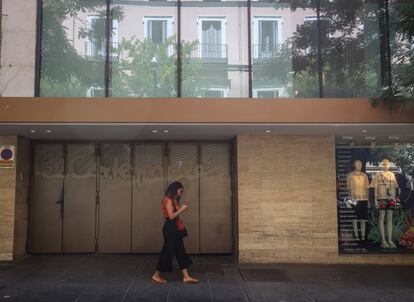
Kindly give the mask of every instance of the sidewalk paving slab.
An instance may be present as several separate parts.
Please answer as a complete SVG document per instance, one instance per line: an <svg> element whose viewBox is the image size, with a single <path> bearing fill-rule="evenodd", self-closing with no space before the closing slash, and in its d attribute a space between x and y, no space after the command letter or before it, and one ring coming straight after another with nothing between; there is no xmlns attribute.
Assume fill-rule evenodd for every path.
<svg viewBox="0 0 414 302"><path fill-rule="evenodd" d="M169 280L165 285L153 284L150 280L157 261L157 255L32 255L16 262L0 264L0 302L9 301L93 302L98 301L145 302L332 302L362 301L367 302L414 302L414 266L346 265L284 264L237 264L231 256L192 256L195 265L189 271L200 280L199 284L183 284L178 266L174 263L174 271L163 275Z"/></svg>

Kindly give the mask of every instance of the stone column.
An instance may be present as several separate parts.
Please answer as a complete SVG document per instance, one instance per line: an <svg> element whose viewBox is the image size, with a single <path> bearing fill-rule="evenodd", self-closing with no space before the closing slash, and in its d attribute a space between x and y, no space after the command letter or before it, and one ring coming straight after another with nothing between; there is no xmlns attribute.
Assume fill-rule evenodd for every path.
<svg viewBox="0 0 414 302"><path fill-rule="evenodd" d="M26 255L28 224L29 208L28 204L29 198L30 166L30 140L18 136L17 151L16 176L15 210L14 227L14 240L13 251L14 259Z"/></svg>
<svg viewBox="0 0 414 302"><path fill-rule="evenodd" d="M19 138L15 136L4 136L0 138L0 145L13 145L15 148L15 164L14 168L0 168L0 260L10 261L26 254L27 231L28 215L28 198L29 176L30 167L29 164L30 154L29 141L23 138Z"/></svg>
<svg viewBox="0 0 414 302"><path fill-rule="evenodd" d="M334 136L311 136L243 135L237 137L237 175L238 197L239 257L240 262L288 262L292 263L301 262L327 263L337 261L338 249L336 198L335 141Z"/></svg>

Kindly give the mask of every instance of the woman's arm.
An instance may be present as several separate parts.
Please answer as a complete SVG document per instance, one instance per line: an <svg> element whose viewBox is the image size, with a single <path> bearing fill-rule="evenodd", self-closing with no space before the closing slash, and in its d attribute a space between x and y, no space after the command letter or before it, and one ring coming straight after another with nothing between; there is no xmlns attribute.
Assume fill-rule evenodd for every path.
<svg viewBox="0 0 414 302"><path fill-rule="evenodd" d="M166 203L166 207L168 215L168 218L171 220L175 219L178 216L184 211L187 210L188 206L188 205L185 204L180 207L179 210L175 211L174 212L174 208L173 201L170 199L168 199Z"/></svg>

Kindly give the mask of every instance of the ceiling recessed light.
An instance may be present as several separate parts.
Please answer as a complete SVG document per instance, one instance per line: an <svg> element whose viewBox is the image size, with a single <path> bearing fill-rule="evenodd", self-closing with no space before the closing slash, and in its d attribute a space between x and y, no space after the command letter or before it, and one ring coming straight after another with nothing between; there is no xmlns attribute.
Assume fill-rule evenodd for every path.
<svg viewBox="0 0 414 302"><path fill-rule="evenodd" d="M170 132L167 130L162 131L165 133L166 133Z"/></svg>
<svg viewBox="0 0 414 302"><path fill-rule="evenodd" d="M157 130L152 130L153 133L157 133L159 131Z"/></svg>
<svg viewBox="0 0 414 302"><path fill-rule="evenodd" d="M46 133L51 133L53 131L49 130L46 130Z"/></svg>
<svg viewBox="0 0 414 302"><path fill-rule="evenodd" d="M266 130L266 133L270 133L272 131L270 130Z"/></svg>
<svg viewBox="0 0 414 302"><path fill-rule="evenodd" d="M35 133L37 131L35 130L30 130L31 133Z"/></svg>
<svg viewBox="0 0 414 302"><path fill-rule="evenodd" d="M360 132L364 133L367 133L368 131L365 129Z"/></svg>

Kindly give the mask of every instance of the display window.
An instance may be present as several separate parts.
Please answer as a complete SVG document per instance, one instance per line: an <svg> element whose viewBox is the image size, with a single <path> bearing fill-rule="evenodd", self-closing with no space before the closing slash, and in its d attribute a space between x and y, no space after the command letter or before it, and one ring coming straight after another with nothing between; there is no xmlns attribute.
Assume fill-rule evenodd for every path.
<svg viewBox="0 0 414 302"><path fill-rule="evenodd" d="M337 187L338 225L338 235L340 253L414 253L414 140L401 142L399 137L388 137L379 143L376 138L358 138L348 137L342 137L337 140L336 155Z"/></svg>

